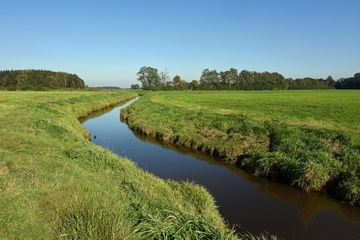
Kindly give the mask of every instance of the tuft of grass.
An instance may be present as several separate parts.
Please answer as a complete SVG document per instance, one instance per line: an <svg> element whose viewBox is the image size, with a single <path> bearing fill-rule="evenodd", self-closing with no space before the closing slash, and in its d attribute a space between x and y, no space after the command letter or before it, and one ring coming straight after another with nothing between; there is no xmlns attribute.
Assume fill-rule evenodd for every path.
<svg viewBox="0 0 360 240"><path fill-rule="evenodd" d="M357 168L347 172L343 174L339 184L336 189L337 193L340 197L346 201L351 203L360 205L360 168Z"/></svg>
<svg viewBox="0 0 360 240"><path fill-rule="evenodd" d="M275 240L279 239L278 237L267 233L260 234L259 236L254 236L253 234L249 233L242 233L241 235L240 233L240 238L244 240Z"/></svg>
<svg viewBox="0 0 360 240"><path fill-rule="evenodd" d="M142 215L139 219L138 223L134 227L134 233L142 239L200 239L225 239L236 239L233 234L234 232L232 229L232 235L227 232L222 232L217 229L212 225L207 222L201 215L190 215L178 210L178 211L164 209L155 215L148 214Z"/></svg>
<svg viewBox="0 0 360 240"><path fill-rule="evenodd" d="M125 216L120 214L121 212L115 212L108 204L105 199L94 199L90 198L80 200L71 204L64 209L57 211L55 220L57 224L54 235L61 239L125 239L130 238L129 227L125 225L122 219Z"/></svg>

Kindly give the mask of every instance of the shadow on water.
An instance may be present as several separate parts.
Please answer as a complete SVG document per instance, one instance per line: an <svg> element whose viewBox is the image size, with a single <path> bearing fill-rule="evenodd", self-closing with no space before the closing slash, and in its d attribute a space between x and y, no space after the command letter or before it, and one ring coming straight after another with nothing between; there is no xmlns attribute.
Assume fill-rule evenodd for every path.
<svg viewBox="0 0 360 240"><path fill-rule="evenodd" d="M82 121L84 127L92 133L97 135L97 139L91 139L94 143L110 149L119 155L130 158L140 167L164 179L185 180L190 180L205 186L214 197L221 213L230 223L239 225L244 229L255 234L266 231L286 239L360 239L360 208L340 202L328 196L324 193L306 193L287 185L268 181L257 178L242 170L217 158L195 150L165 142L161 142L151 137L141 135L130 130L125 123L120 121L120 110L134 101L97 112Z"/></svg>

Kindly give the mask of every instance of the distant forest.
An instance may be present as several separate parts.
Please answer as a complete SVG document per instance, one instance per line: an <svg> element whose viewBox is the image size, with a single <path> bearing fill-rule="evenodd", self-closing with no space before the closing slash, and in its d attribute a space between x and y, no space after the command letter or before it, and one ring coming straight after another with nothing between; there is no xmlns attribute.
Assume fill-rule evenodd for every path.
<svg viewBox="0 0 360 240"><path fill-rule="evenodd" d="M0 71L0 89L15 90L34 90L57 89L64 88L68 89L70 88L79 89L85 87L84 81L75 74L71 74L63 72L55 72L47 70L6 70L4 71Z"/></svg>
<svg viewBox="0 0 360 240"><path fill-rule="evenodd" d="M360 89L360 73L356 73L354 77L346 78L341 78L336 81L329 75L326 79L318 78L300 78L294 79L290 78L286 78L282 75L276 72L261 72L242 70L239 74L237 69L233 68L226 71L219 72L215 70L211 70L207 69L203 70L202 74L199 80L192 80L191 82L187 82L178 75L176 75L171 81L166 68L164 72L160 72L155 68L145 66L139 69L137 80L141 82L141 86L138 84L133 84L130 88L135 89L141 88L145 90L185 90L189 89L196 90L305 90L328 89Z"/></svg>

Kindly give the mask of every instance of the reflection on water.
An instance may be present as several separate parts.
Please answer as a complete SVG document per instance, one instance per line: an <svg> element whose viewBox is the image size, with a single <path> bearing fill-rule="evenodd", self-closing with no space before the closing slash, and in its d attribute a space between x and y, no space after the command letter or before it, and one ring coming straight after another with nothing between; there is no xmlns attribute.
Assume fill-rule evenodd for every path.
<svg viewBox="0 0 360 240"><path fill-rule="evenodd" d="M188 155L201 160L227 168L236 174L240 175L248 181L257 185L260 192L267 193L271 195L274 199L278 199L286 203L294 205L297 210L302 221L307 224L314 220L316 215L321 212L330 210L353 221L360 223L360 208L344 203L339 203L339 201L328 196L324 193L307 193L293 187L283 184L276 183L258 178L238 168L232 164L225 162L218 158L198 151L194 149L175 145L171 143L159 141L154 138L142 135L136 132L133 132L134 136L143 142L147 142L158 145L165 149L171 149L181 154Z"/></svg>
<svg viewBox="0 0 360 240"><path fill-rule="evenodd" d="M155 139L134 133L125 124L120 121L120 110L124 105L90 116L83 124L97 139L91 139L94 143L110 149L119 155L128 157L138 164L138 166L164 179L170 178L176 180L190 180L205 186L214 197L221 213L230 223L237 224L248 231L255 234L266 231L286 239L355 239L360 238L360 208L339 202L321 193L306 193L287 185L271 182L257 178L243 171L216 158L191 149L167 143L160 142Z"/></svg>

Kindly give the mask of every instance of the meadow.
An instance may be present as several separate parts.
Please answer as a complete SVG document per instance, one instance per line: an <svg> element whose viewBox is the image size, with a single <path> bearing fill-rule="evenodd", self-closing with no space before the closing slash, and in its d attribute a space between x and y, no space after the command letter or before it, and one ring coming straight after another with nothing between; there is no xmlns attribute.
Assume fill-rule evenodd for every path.
<svg viewBox="0 0 360 240"><path fill-rule="evenodd" d="M148 92L139 100L122 111L121 115L131 128L144 134L153 136L162 141L168 141L200 150L219 157L251 172L256 176L286 183L307 191L325 191L335 197L352 204L360 204L360 95L358 91L328 90L324 91L261 91L235 92L231 91L201 92Z"/></svg>
<svg viewBox="0 0 360 240"><path fill-rule="evenodd" d="M177 182L169 180L163 180L137 167L131 160L119 157L110 151L97 146L89 141L89 134L81 125L78 119L92 112L138 96L134 91L98 92L66 92L59 91L55 92L0 92L0 220L0 239L238 239L233 230L225 224L219 214L213 198L203 187L189 182ZM265 236L256 237L246 234L239 238L248 239L265 239Z"/></svg>

